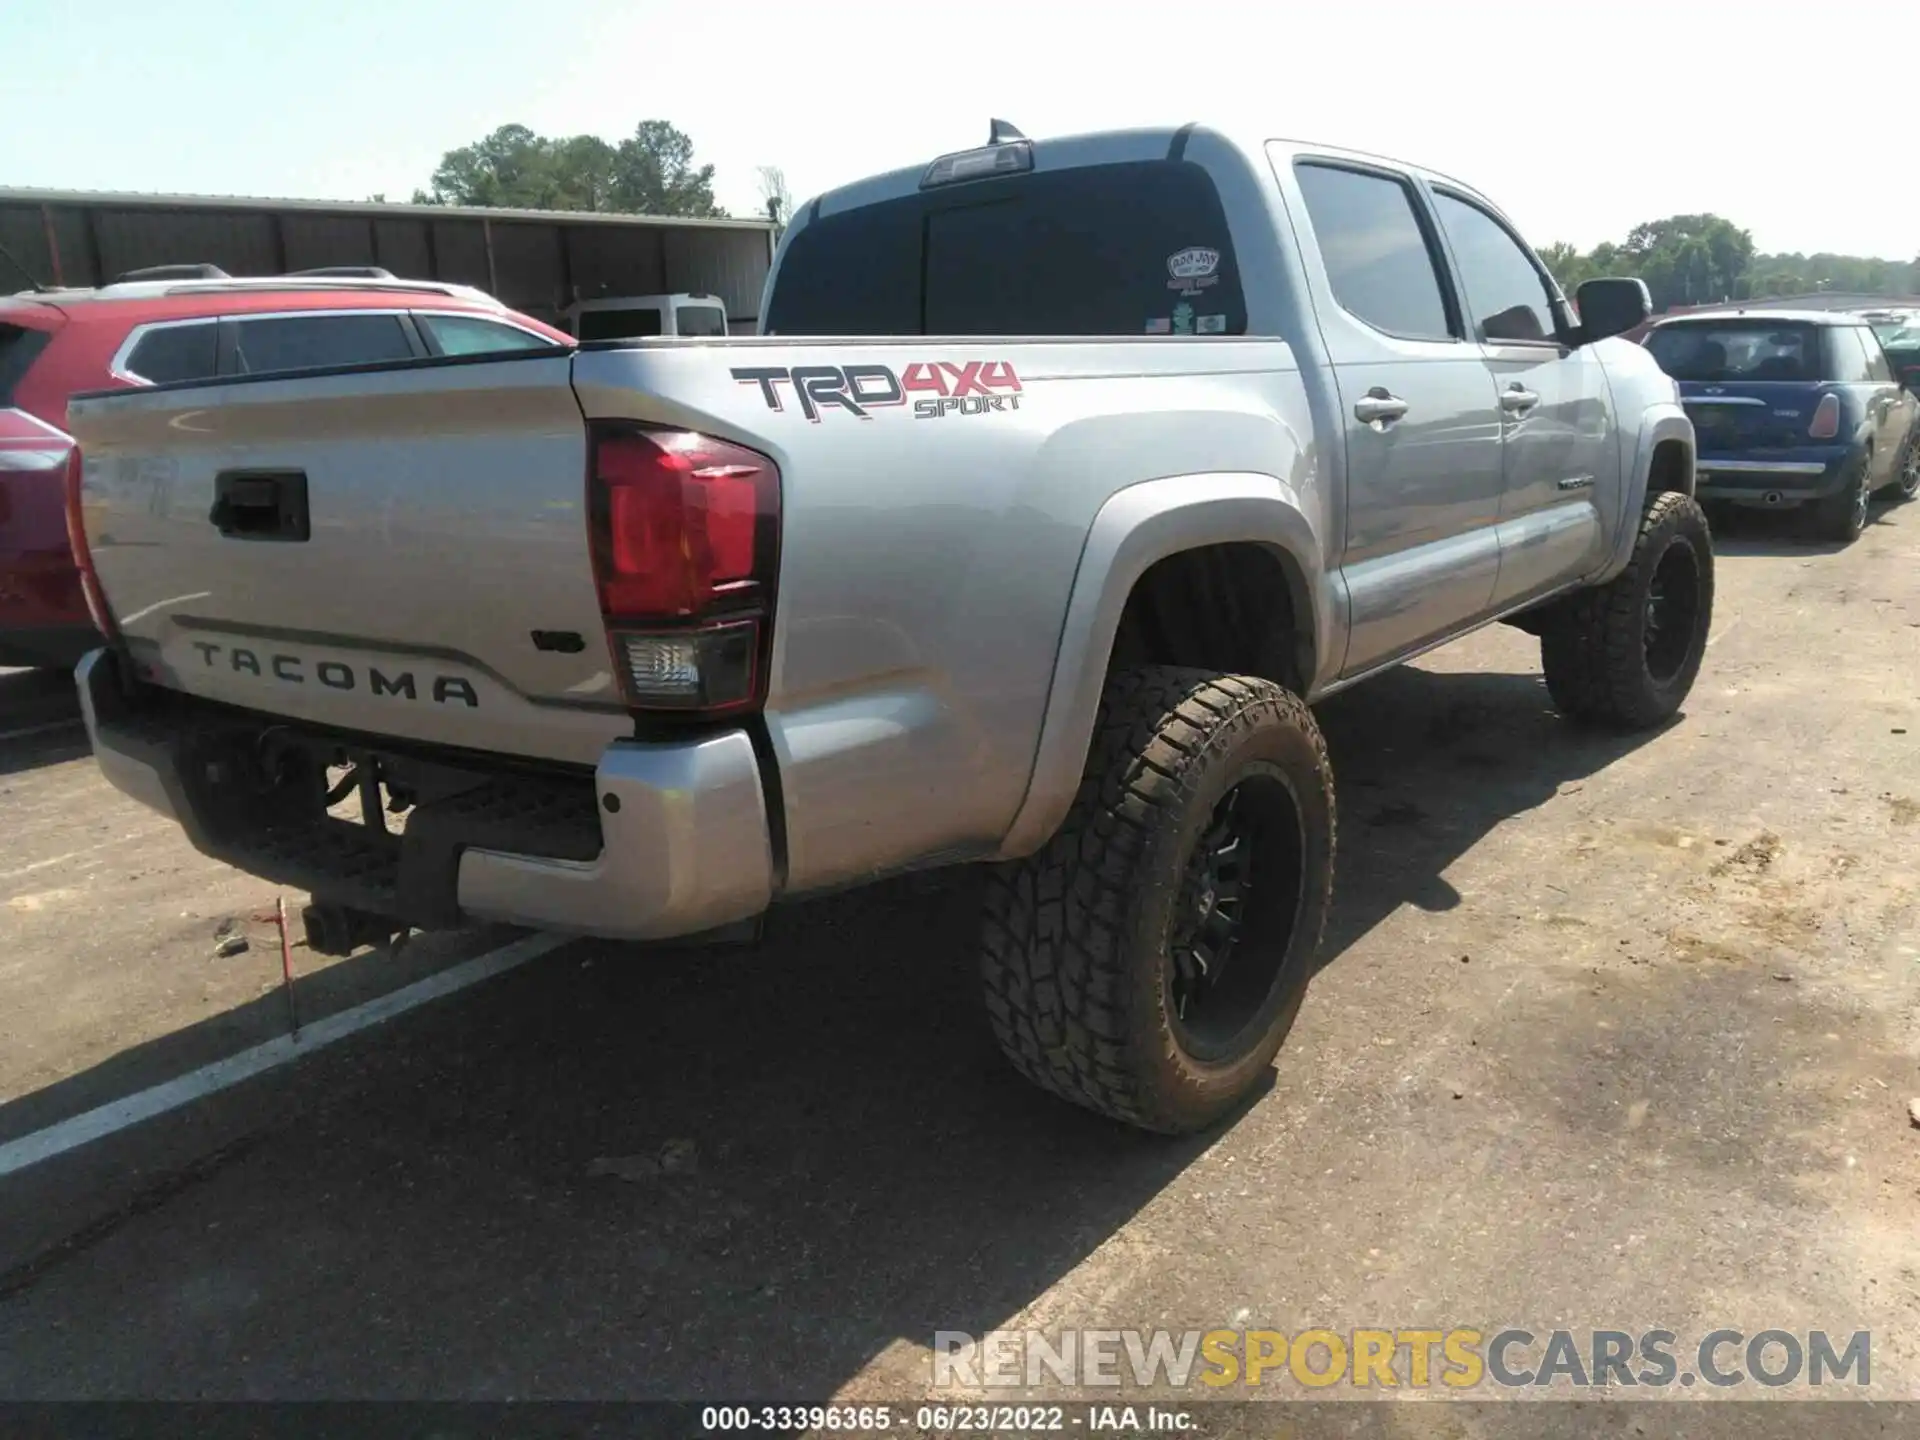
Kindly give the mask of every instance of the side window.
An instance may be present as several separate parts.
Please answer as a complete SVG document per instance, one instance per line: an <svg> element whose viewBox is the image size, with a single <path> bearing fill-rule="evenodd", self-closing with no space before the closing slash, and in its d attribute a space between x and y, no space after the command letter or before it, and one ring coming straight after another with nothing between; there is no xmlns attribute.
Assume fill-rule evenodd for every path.
<svg viewBox="0 0 1920 1440"><path fill-rule="evenodd" d="M1880 340L1870 329L1856 328L1854 332L1867 355L1867 379L1880 383L1892 383L1893 375Z"/></svg>
<svg viewBox="0 0 1920 1440"><path fill-rule="evenodd" d="M1478 321L1479 338L1490 343L1552 341L1558 333L1546 283L1527 252L1506 228L1479 207L1446 192L1436 192L1436 208L1458 264L1467 301Z"/></svg>
<svg viewBox="0 0 1920 1440"><path fill-rule="evenodd" d="M1453 340L1441 282L1408 184L1382 175L1314 163L1297 164L1296 173L1335 297L1343 309L1378 330L1401 338Z"/></svg>
<svg viewBox="0 0 1920 1440"><path fill-rule="evenodd" d="M191 324L171 325L146 331L137 341L122 366L125 373L155 384L190 381L215 376L217 369L217 322L209 320Z"/></svg>
<svg viewBox="0 0 1920 1440"><path fill-rule="evenodd" d="M662 335L662 311L652 308L585 310L579 316L577 328L579 339L583 341L640 338Z"/></svg>
<svg viewBox="0 0 1920 1440"><path fill-rule="evenodd" d="M317 313L309 315L234 320L234 370L238 373L255 374L410 359L414 353L400 318L393 314Z"/></svg>
<svg viewBox="0 0 1920 1440"><path fill-rule="evenodd" d="M676 308L676 331L679 336L701 338L723 336L727 333L722 310L716 307L704 306L682 306Z"/></svg>
<svg viewBox="0 0 1920 1440"><path fill-rule="evenodd" d="M425 312L414 312L415 321L429 336L442 355L454 356L555 348L554 342L515 327L473 316Z"/></svg>
<svg viewBox="0 0 1920 1440"><path fill-rule="evenodd" d="M1826 330L1827 339L1833 358L1831 373L1833 380L1843 383L1867 383L1872 379L1867 352L1858 328L1849 326L1833 326Z"/></svg>

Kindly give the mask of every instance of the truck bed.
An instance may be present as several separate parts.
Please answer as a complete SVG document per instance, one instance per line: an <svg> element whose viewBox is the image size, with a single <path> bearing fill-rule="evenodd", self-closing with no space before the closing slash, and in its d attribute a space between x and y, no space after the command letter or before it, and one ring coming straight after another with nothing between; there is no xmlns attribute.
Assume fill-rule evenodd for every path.
<svg viewBox="0 0 1920 1440"><path fill-rule="evenodd" d="M1289 346L1275 339L958 340L640 341L504 359L421 362L80 397L71 412L84 457L82 509L93 562L136 671L150 686L300 724L522 759L588 766L637 730L616 681L596 593L587 510L588 423L621 420L712 435L768 456L779 468L779 566L764 706L753 720L781 797L790 879L803 889L854 881L904 857L992 853L1027 795L1070 593L1095 514L1120 489L1160 477L1216 474L1307 496L1317 489L1306 400ZM305 538L224 535L212 515L222 484L299 476L309 519Z"/></svg>

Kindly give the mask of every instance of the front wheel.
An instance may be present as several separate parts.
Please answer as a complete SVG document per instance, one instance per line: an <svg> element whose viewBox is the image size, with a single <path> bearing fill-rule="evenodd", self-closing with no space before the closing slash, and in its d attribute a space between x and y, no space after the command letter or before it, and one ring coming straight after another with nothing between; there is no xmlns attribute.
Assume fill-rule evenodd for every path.
<svg viewBox="0 0 1920 1440"><path fill-rule="evenodd" d="M1646 506L1628 567L1610 583L1574 594L1541 636L1546 685L1558 709L1569 717L1622 730L1639 730L1659 725L1676 713L1691 689L1703 659L1712 618L1714 563L1709 525L1698 503L1680 492L1662 492Z"/></svg>
<svg viewBox="0 0 1920 1440"><path fill-rule="evenodd" d="M1298 697L1263 679L1166 666L1118 670L1107 684L1084 777L1066 823L1038 853L996 869L988 890L980 953L986 1008L1000 1048L1023 1075L1051 1093L1140 1128L1168 1133L1202 1130L1251 1092L1265 1073L1299 1010L1331 902L1335 833L1333 780L1326 748L1310 710Z"/></svg>

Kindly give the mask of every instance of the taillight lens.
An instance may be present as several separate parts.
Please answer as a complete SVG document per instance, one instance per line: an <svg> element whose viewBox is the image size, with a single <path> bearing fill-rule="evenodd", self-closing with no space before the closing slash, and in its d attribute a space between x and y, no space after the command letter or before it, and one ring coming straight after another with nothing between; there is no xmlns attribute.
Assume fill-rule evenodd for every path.
<svg viewBox="0 0 1920 1440"><path fill-rule="evenodd" d="M69 451L64 482L66 522L70 548L79 574L83 595L94 626L109 643L117 643L119 636L92 561L85 529L81 500L83 469L80 448L76 445Z"/></svg>
<svg viewBox="0 0 1920 1440"><path fill-rule="evenodd" d="M1808 428L1808 437L1816 439L1832 439L1838 435L1840 420L1840 401L1837 394L1827 393L1818 403Z"/></svg>
<svg viewBox="0 0 1920 1440"><path fill-rule="evenodd" d="M622 425L598 425L592 431L590 498L594 560L602 614L623 691L634 708L709 712L748 708L764 699L765 651L770 625L779 531L779 472L772 459L740 446L693 432Z"/></svg>

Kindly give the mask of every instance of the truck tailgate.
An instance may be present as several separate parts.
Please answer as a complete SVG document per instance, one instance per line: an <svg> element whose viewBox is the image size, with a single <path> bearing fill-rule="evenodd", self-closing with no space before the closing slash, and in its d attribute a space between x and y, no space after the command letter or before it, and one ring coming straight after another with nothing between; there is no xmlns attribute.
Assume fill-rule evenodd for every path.
<svg viewBox="0 0 1920 1440"><path fill-rule="evenodd" d="M611 675L593 578L585 511L586 435L566 353L133 392L75 400L69 417L84 454L83 517L95 567L133 658L150 681L197 696L350 730L588 764L612 737L632 733Z"/></svg>

